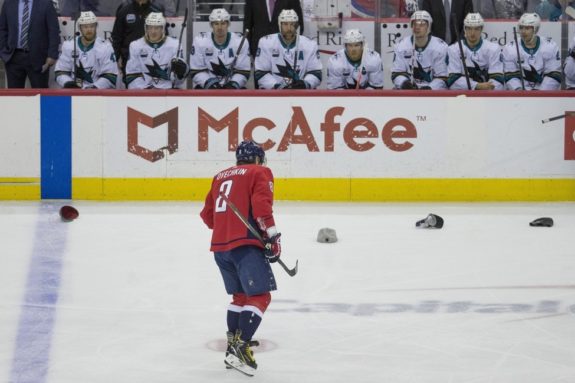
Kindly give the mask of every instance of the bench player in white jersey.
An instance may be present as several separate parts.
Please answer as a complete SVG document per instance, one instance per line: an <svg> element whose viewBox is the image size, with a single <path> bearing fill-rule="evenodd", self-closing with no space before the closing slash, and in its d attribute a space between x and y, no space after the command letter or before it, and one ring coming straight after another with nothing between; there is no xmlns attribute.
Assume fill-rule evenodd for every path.
<svg viewBox="0 0 575 383"><path fill-rule="evenodd" d="M255 60L255 79L258 83L260 89L315 89L320 85L322 78L322 66L316 41L298 34L298 14L293 10L282 10L278 18L279 32L262 37L259 42Z"/></svg>
<svg viewBox="0 0 575 383"><path fill-rule="evenodd" d="M561 85L561 62L559 50L557 44L549 38L543 38L537 35L541 21L539 15L535 13L526 13L521 16L518 23L520 35L519 46L519 50L522 64L520 72L517 57L517 48L514 41L509 42L503 49L503 58L506 83L506 87L511 90L522 90L521 76L523 80L526 90L559 90Z"/></svg>
<svg viewBox="0 0 575 383"><path fill-rule="evenodd" d="M230 15L224 8L218 8L211 12L209 19L212 32L208 33L203 32L194 38L190 56L190 74L195 88L212 89L236 89L245 88L250 75L251 65L249 54L249 44L247 39L242 38L242 34L229 32Z"/></svg>
<svg viewBox="0 0 575 383"><path fill-rule="evenodd" d="M364 35L357 29L349 29L344 36L344 43L345 47L334 54L329 58L327 72L327 89L382 89L384 84L383 71L383 65L379 53L367 48Z"/></svg>
<svg viewBox="0 0 575 383"><path fill-rule="evenodd" d="M482 39L482 34L484 23L482 16L478 13L468 13L464 20L464 39L462 39L462 46L470 84L472 90L500 90L504 89L504 82L503 65L501 57L501 49L498 44ZM447 82L450 89L468 89L464 68L462 64L461 53L457 42L448 47L449 62L448 67L449 76Z"/></svg>
<svg viewBox="0 0 575 383"><path fill-rule="evenodd" d="M62 45L62 50L55 67L55 77L58 84L64 88L97 89L105 89L116 88L118 70L114 53L111 43L96 36L98 19L92 11L82 12L76 21L81 36L75 37L76 41L72 40L65 41Z"/></svg>
<svg viewBox="0 0 575 383"><path fill-rule="evenodd" d="M566 59L564 69L566 88L570 90L575 90L575 35L573 41L570 47L569 55Z"/></svg>
<svg viewBox="0 0 575 383"><path fill-rule="evenodd" d="M392 80L396 89L428 89L436 90L447 89L446 81L448 76L447 63L447 44L442 40L436 37L430 35L432 23L432 16L426 11L417 11L412 14L411 19L412 36L405 37L394 47L394 56L392 70Z"/></svg>
<svg viewBox="0 0 575 383"><path fill-rule="evenodd" d="M130 43L129 56L126 66L126 74L125 81L128 89L161 89L184 88L189 66L182 57L182 52L178 50L178 40L165 35L165 29L166 21L161 12L151 12L145 20L145 36Z"/></svg>

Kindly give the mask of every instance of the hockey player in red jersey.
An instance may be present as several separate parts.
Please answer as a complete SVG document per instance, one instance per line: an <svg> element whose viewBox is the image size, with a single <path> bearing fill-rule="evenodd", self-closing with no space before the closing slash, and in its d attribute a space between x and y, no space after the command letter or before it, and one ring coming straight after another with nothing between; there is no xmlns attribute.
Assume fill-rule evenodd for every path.
<svg viewBox="0 0 575 383"><path fill-rule="evenodd" d="M271 300L270 292L276 290L276 283L270 264L278 260L281 253L281 235L276 228L273 215L273 175L270 169L265 166L266 160L264 150L253 141L243 141L236 149L236 165L219 172L213 178L211 188L205 200L205 205L200 214L206 225L213 230L210 250L214 252L214 257L222 275L227 293L234 296L227 310L227 334L228 344L225 361L226 366L234 368L247 375L254 376L257 366L250 347L254 343L252 339ZM237 207L253 226L259 228L265 243L263 243L252 234L228 206L222 194Z"/></svg>

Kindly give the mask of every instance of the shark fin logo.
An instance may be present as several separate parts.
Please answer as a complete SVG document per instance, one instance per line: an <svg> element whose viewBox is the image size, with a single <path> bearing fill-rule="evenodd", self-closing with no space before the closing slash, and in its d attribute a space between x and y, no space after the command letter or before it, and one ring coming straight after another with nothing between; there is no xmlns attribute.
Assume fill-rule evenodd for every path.
<svg viewBox="0 0 575 383"><path fill-rule="evenodd" d="M178 149L178 109L177 107L154 117L150 116L128 107L128 121L127 125L128 133L127 137L128 148L128 152L136 155L150 162L155 162L165 157L165 149L170 154L175 153ZM168 132L167 145L156 150L152 150L139 145L138 140L138 125L141 124L152 129L167 123Z"/></svg>

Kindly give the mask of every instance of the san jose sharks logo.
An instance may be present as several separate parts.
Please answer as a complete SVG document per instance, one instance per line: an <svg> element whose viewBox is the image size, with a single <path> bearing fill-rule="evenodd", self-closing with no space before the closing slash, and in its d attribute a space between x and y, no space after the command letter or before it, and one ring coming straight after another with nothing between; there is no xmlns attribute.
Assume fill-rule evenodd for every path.
<svg viewBox="0 0 575 383"><path fill-rule="evenodd" d="M164 68L153 59L151 59L153 64L154 65L151 65L145 64L148 70L147 75L150 76L155 83L158 84L160 80L165 80L170 81L169 69L167 65Z"/></svg>
<svg viewBox="0 0 575 383"><path fill-rule="evenodd" d="M81 61L80 60L76 66L76 79L81 81L84 82L90 83L94 83L93 76L94 72L92 67L84 67Z"/></svg>
<svg viewBox="0 0 575 383"><path fill-rule="evenodd" d="M279 72L278 75L284 78L287 78L295 80L299 80L299 75L297 71L297 68L293 68L290 63L284 60L285 64L285 66L280 65L276 65L277 68Z"/></svg>
<svg viewBox="0 0 575 383"><path fill-rule="evenodd" d="M487 82L489 79L488 69L481 69L478 63L472 60L470 61L473 63L473 67L468 67L468 73L470 77L471 78L475 81L480 83Z"/></svg>
<svg viewBox="0 0 575 383"><path fill-rule="evenodd" d="M222 62L220 57L218 57L218 62L216 63L212 61L213 62L210 62L212 68L211 71L217 76L223 78L228 76L228 74L231 78L230 68L229 68Z"/></svg>
<svg viewBox="0 0 575 383"><path fill-rule="evenodd" d="M529 82L534 83L541 83L543 80L543 78L531 64L529 65L530 69L527 69L523 68L523 71L524 79Z"/></svg>
<svg viewBox="0 0 575 383"><path fill-rule="evenodd" d="M431 70L427 71L423 68L420 62L416 60L417 67L412 68L414 79L417 80L430 83L432 80L432 75Z"/></svg>

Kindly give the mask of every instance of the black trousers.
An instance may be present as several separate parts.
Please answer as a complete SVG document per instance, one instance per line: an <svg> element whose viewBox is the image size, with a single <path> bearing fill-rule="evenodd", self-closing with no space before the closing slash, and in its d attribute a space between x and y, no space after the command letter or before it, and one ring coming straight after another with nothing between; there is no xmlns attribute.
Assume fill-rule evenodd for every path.
<svg viewBox="0 0 575 383"><path fill-rule="evenodd" d="M41 70L35 69L30 61L30 55L28 51L16 50L9 62L5 64L8 88L25 88L26 80L28 77L32 88L49 88L49 69L42 73Z"/></svg>

